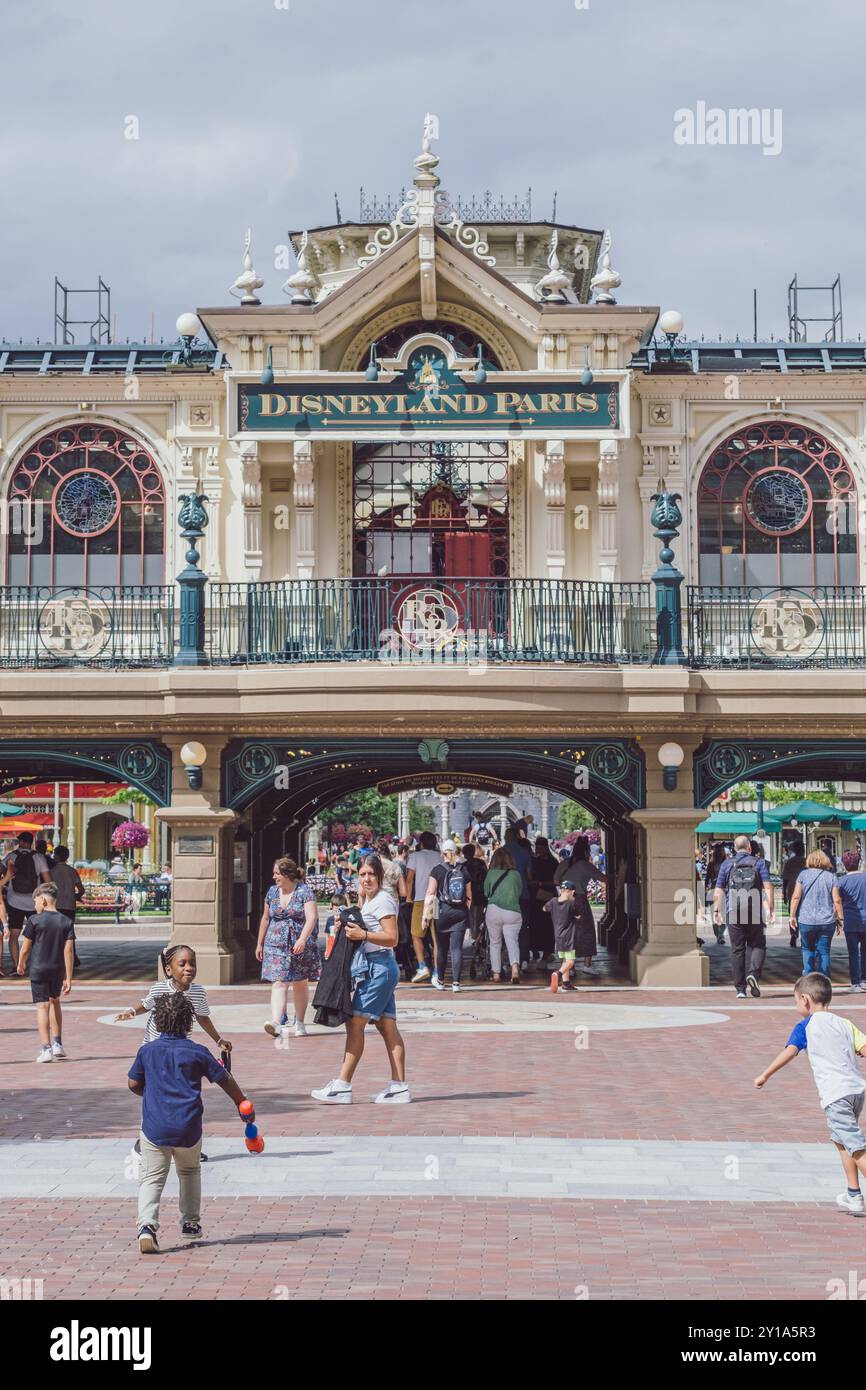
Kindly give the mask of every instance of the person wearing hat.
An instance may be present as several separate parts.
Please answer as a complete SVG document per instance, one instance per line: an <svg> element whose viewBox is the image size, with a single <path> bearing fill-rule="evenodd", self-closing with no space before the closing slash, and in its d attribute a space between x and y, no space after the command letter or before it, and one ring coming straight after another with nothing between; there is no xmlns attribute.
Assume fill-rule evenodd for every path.
<svg viewBox="0 0 866 1390"><path fill-rule="evenodd" d="M578 921L575 905L575 895L577 884L571 878L565 878L558 885L557 896L544 904L542 910L552 919L556 952L560 962L558 969L551 975L551 992L557 992L560 986L566 990L574 990L572 976L576 966L576 940Z"/></svg>
<svg viewBox="0 0 866 1390"><path fill-rule="evenodd" d="M436 989L443 990L446 966L450 955L452 974L452 992L459 993L464 939L469 923L469 914L472 903L472 884L467 864L458 851L456 842L450 839L443 842L441 852L445 862L433 868L429 877L424 909L424 921L432 920L433 899L438 909L435 921L437 948L436 968L430 982Z"/></svg>

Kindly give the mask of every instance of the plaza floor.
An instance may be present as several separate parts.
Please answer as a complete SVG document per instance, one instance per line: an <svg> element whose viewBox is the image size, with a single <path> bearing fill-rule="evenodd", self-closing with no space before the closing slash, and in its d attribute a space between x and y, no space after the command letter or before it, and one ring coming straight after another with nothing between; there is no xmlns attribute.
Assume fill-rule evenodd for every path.
<svg viewBox="0 0 866 1390"><path fill-rule="evenodd" d="M690 991L640 991L599 987L556 997L540 987L466 989L459 997L400 987L399 1004L414 1102L391 1110L369 1102L387 1078L379 1036L370 1036L350 1107L319 1106L308 1092L337 1073L343 1035L320 1028L277 1045L260 1030L269 1012L261 984L211 990L213 1018L234 1043L234 1074L254 1100L267 1149L257 1158L246 1153L234 1108L218 1089L205 1087L204 1242L180 1248L173 1178L165 1192L161 1256L142 1259L134 1242L136 1170L129 1148L137 1127L138 1103L126 1088L126 1071L142 1035L141 1023L115 1025L112 1015L141 995L135 983L78 983L64 1011L68 1062L36 1066L37 1041L27 985L0 980L0 1277L43 1278L45 1298L287 1298L826 1299L830 1280L866 1275L866 1225L835 1210L841 1170L827 1136L807 1060L801 1057L758 1093L752 1080L783 1045L796 1019L787 981L779 979L758 1000L736 1001L729 986ZM866 996L839 990L835 1007L866 1030ZM790 974L800 956L779 945L776 973Z"/></svg>

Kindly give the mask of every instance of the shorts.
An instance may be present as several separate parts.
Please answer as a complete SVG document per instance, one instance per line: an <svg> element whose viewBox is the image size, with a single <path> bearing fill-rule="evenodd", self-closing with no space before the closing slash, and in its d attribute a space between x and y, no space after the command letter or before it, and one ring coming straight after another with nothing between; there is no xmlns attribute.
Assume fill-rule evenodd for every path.
<svg viewBox="0 0 866 1390"><path fill-rule="evenodd" d="M16 907L11 904L7 904L7 910L10 930L21 931L24 927L28 916L32 915L35 911L35 902L34 908L29 910L24 910Z"/></svg>
<svg viewBox="0 0 866 1390"><path fill-rule="evenodd" d="M31 995L33 1004L47 1003L51 1000L55 1000L60 998L65 977L63 973L58 973L54 975L42 977L35 980L31 978Z"/></svg>
<svg viewBox="0 0 866 1390"><path fill-rule="evenodd" d="M574 962L576 959L576 951L572 950L558 950L556 954L561 961L570 962Z"/></svg>
<svg viewBox="0 0 866 1390"><path fill-rule="evenodd" d="M429 927L423 925L424 899L412 903L411 935L416 938L423 938L429 929Z"/></svg>
<svg viewBox="0 0 866 1390"><path fill-rule="evenodd" d="M376 952L369 953L367 957L369 972L365 978L361 979L353 995L352 1006L354 1016L367 1018L374 1022L383 1017L396 1019L395 989L400 978L400 971L393 950L387 948Z"/></svg>
<svg viewBox="0 0 866 1390"><path fill-rule="evenodd" d="M866 1092L861 1092L841 1098L825 1107L825 1113L832 1140L846 1149L850 1155L866 1150L866 1140L859 1124L859 1119L866 1097Z"/></svg>

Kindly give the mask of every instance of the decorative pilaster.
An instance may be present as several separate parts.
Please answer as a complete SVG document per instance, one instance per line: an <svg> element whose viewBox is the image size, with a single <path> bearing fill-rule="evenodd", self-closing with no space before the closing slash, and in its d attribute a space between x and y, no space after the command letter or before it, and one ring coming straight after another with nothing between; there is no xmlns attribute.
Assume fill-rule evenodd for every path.
<svg viewBox="0 0 866 1390"><path fill-rule="evenodd" d="M618 463L619 443L615 440L601 442L599 456L598 479L599 538L598 569L600 580L613 583L617 578L618 560L618 537L617 532L619 480L619 468Z"/></svg>
<svg viewBox="0 0 866 1390"><path fill-rule="evenodd" d="M314 468L313 445L311 440L300 440L293 444L295 548L295 559L297 578L310 579L314 577L316 560L316 498Z"/></svg>
<svg viewBox="0 0 866 1390"><path fill-rule="evenodd" d="M547 440L545 444L544 483L546 530L547 574L549 579L563 579L565 567L565 447L562 440Z"/></svg>
<svg viewBox="0 0 866 1390"><path fill-rule="evenodd" d="M243 542L245 578L254 583L261 578L263 559L262 520L262 495L261 466L258 454L258 442L244 440L234 446L237 450L241 468L241 496L243 508Z"/></svg>

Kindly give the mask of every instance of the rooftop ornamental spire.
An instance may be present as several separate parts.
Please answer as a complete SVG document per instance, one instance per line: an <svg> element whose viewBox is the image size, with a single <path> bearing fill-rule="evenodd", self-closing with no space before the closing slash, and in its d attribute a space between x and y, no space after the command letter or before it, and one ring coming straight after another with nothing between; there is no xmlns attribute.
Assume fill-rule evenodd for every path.
<svg viewBox="0 0 866 1390"><path fill-rule="evenodd" d="M301 305L307 305L313 302L313 293L319 283L317 277L308 264L307 249L309 233L305 230L297 254L297 270L286 281L282 287L284 292L291 295L291 303Z"/></svg>
<svg viewBox="0 0 866 1390"><path fill-rule="evenodd" d="M251 229L247 229L244 245L243 269L230 288L230 293L240 299L241 304L251 306L257 306L262 303L255 292L264 285L264 281L258 277L253 266L251 255Z"/></svg>
<svg viewBox="0 0 866 1390"><path fill-rule="evenodd" d="M609 229L605 234L603 245L604 249L601 259L601 268L593 277L591 281L591 289L596 292L596 303L613 305L617 302L612 293L616 289L621 285L621 276L611 268L610 255L611 236Z"/></svg>

